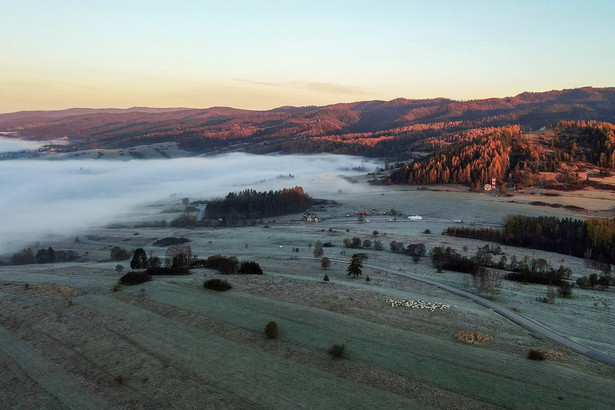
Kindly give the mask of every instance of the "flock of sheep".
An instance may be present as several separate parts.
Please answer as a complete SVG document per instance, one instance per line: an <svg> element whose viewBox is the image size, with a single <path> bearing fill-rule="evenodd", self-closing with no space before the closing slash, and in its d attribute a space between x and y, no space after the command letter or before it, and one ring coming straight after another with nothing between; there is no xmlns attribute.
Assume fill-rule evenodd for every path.
<svg viewBox="0 0 615 410"><path fill-rule="evenodd" d="M386 302L391 304L391 307L396 307L403 306L418 309L427 309L432 312L438 309L450 309L451 305L447 304L443 304L438 302L428 302L420 300L406 300L398 299L386 298Z"/></svg>

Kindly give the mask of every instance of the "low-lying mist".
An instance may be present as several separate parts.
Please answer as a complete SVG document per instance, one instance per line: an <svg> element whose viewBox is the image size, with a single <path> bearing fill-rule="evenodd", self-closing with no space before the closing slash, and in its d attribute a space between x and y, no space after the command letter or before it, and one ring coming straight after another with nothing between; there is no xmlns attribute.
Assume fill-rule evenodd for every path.
<svg viewBox="0 0 615 410"><path fill-rule="evenodd" d="M43 143L32 141L27 141L14 138L7 138L2 136L8 134L0 132L0 153L27 150L34 150L39 148Z"/></svg>
<svg viewBox="0 0 615 410"><path fill-rule="evenodd" d="M44 240L48 234L69 235L87 227L102 226L119 219L148 202L174 198L188 197L192 200L225 196L228 192L252 188L260 191L301 185L313 197L324 197L339 190L348 192L358 188L340 176L360 173L352 168L362 167L367 171L373 170L377 164L364 162L362 158L327 154L319 155L262 156L238 153L221 156L156 160L115 161L111 160L22 160L0 161L0 253L10 252L31 241ZM291 174L294 178L277 178Z"/></svg>

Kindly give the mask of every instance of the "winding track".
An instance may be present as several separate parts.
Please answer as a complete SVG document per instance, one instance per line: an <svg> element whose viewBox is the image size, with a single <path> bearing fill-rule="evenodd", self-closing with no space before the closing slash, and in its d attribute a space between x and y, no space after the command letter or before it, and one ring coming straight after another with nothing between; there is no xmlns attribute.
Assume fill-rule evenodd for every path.
<svg viewBox="0 0 615 410"><path fill-rule="evenodd" d="M513 311L482 297L460 289L435 281L411 274L370 264L364 264L363 266L404 277L437 287L448 292L467 298L485 307L489 308L523 328L531 332L535 335L541 336L572 350L609 365L615 367L615 357L606 354L595 350L576 342L549 329ZM92 244L100 244L124 247L127 247L126 244L117 244L93 240L85 238L81 241ZM345 264L349 262L348 260L338 259L329 259L335 263L341 263ZM315 260L312 257L296 257L296 259L304 259ZM151 247L143 247L147 249Z"/></svg>
<svg viewBox="0 0 615 410"><path fill-rule="evenodd" d="M435 281L411 274L370 264L364 264L363 266L404 277L437 287L448 292L470 299L483 306L489 308L527 330L584 355L615 367L615 358L571 340L566 337L554 332L543 326L513 311L486 299L466 291ZM348 264L348 260L334 259L330 259L331 262ZM298 257L301 259L314 259L307 257Z"/></svg>

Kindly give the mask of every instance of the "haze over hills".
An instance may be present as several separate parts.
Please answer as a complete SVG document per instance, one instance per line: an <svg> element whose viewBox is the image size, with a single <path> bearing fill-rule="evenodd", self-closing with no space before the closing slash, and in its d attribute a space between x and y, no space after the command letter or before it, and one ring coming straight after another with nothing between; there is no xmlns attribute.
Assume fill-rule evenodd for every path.
<svg viewBox="0 0 615 410"><path fill-rule="evenodd" d="M169 108L93 109L78 108L58 111L27 111L0 115L0 131L17 132L19 137L40 141L66 138L72 146L80 148L121 148L159 142L176 142L183 148L196 154L233 145L254 152L328 152L374 156L401 156L413 150L432 150L434 146L446 141L459 139L459 134L472 135L473 131L515 124L526 130L555 125L561 120L591 120L615 122L615 88L586 88L532 93L526 92L513 97L463 101L456 101L444 98L413 100L401 98L389 101L365 101L324 106L284 107L263 111L257 111L220 107L204 109Z"/></svg>

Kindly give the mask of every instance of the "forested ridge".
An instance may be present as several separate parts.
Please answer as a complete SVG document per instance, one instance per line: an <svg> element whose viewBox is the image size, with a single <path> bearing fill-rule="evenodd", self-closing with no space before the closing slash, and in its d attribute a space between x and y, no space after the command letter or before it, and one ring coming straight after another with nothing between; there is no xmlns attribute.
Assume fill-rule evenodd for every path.
<svg viewBox="0 0 615 410"><path fill-rule="evenodd" d="M449 144L442 144L434 153L413 162L403 164L388 176L380 179L379 183L404 184L465 184L477 189L495 178L498 185L504 183L520 188L540 184L545 188L562 189L578 189L589 185L604 188L598 180L592 183L579 177L579 172L587 172L587 167L599 168L599 176L608 175L615 166L615 124L593 121L561 121L554 129L534 134L525 134L519 126L500 127L470 140L460 141ZM544 177L541 173L555 173L553 177Z"/></svg>
<svg viewBox="0 0 615 410"><path fill-rule="evenodd" d="M521 94L511 97L464 101L456 101L444 98L414 100L401 98L389 101L365 101L324 106L284 107L263 111L254 111L220 107L204 109L161 109L135 108L128 110L77 110L28 112L0 114L0 131L18 132L20 137L45 141L64 137L76 149L109 148L122 148L159 142L176 142L184 149L196 153L218 150L242 150L259 153L276 152L292 153L301 152L324 152L361 155L399 160L406 160L416 152L433 152L447 145L470 141L490 133L501 127L517 126L525 132L543 127L554 128L559 121L600 121L615 122L615 88L585 88Z"/></svg>

